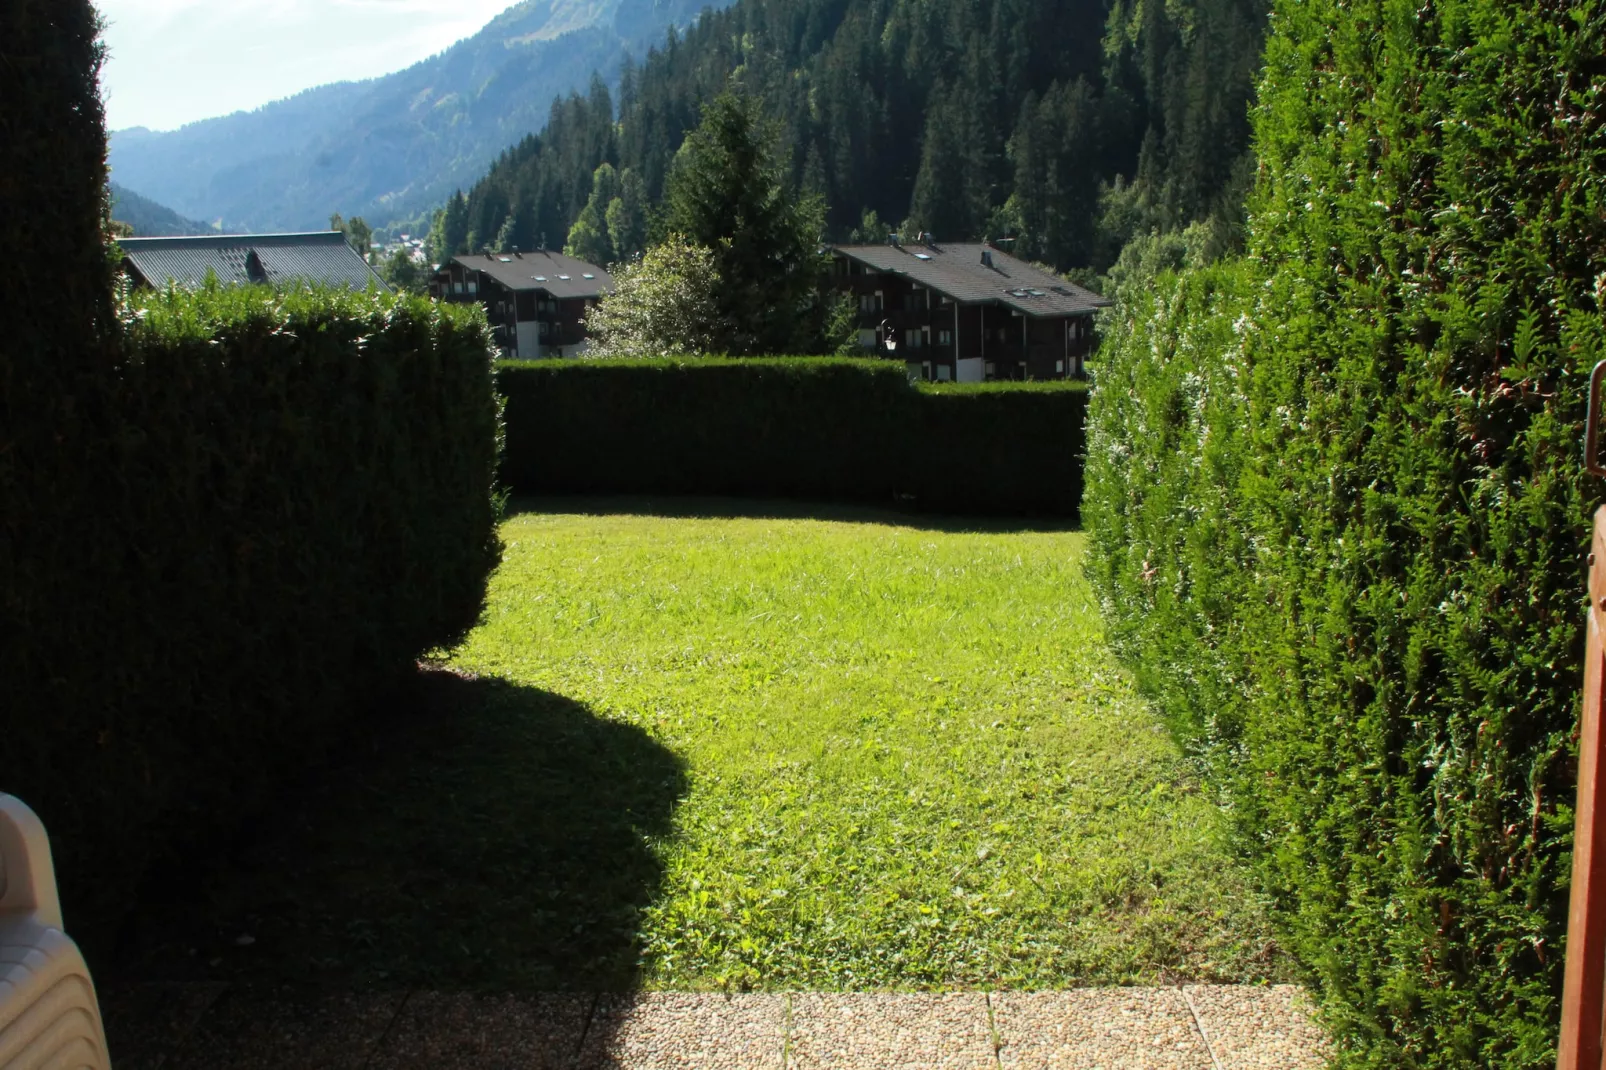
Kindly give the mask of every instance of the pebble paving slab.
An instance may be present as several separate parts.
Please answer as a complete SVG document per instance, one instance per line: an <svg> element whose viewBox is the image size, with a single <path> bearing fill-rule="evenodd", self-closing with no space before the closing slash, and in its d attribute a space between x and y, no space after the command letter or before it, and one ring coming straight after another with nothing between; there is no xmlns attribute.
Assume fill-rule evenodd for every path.
<svg viewBox="0 0 1606 1070"><path fill-rule="evenodd" d="M116 985L101 994L110 1048L118 1070L704 1070L1319 1070L1328 1050L1301 991L1293 986L1198 986L939 995L792 993L735 995L652 992L632 995L475 995L437 992L281 995L210 985Z"/></svg>

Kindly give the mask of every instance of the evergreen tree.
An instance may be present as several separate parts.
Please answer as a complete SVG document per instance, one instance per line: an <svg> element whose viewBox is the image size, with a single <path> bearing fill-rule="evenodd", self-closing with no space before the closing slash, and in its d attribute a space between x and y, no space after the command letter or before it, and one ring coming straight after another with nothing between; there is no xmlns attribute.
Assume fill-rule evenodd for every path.
<svg viewBox="0 0 1606 1070"><path fill-rule="evenodd" d="M642 253L645 248L647 239L647 197L643 182L634 170L626 169L619 175L619 194L608 205L606 216L607 230L616 261L626 261Z"/></svg>
<svg viewBox="0 0 1606 1070"><path fill-rule="evenodd" d="M590 196L568 234L564 249L564 254L601 265L613 263L617 259L607 219L607 212L612 203L619 198L620 180L613 166L605 162L596 169L593 175Z"/></svg>
<svg viewBox="0 0 1606 1070"><path fill-rule="evenodd" d="M667 196L665 222L671 232L683 235L691 244L711 250L723 285L719 297L720 349L734 355L798 352L809 346L809 317L821 269L819 246L824 210L818 198L795 195L783 180L776 153L777 129L764 119L756 100L736 92L725 92L706 107L701 125L688 137L674 165Z"/></svg>
<svg viewBox="0 0 1606 1070"><path fill-rule="evenodd" d="M467 200L462 191L457 191L434 216L426 244L431 262L438 264L445 263L453 256L468 252L468 209Z"/></svg>
<svg viewBox="0 0 1606 1070"><path fill-rule="evenodd" d="M722 12L710 12L626 71L615 112L605 86L555 102L546 130L511 149L471 191L467 230L494 235L520 199L532 205L535 232L565 237L589 203L595 169L603 163L639 177L647 207L663 199L676 153L709 102L735 82L777 122L779 172L791 187L825 198L828 233L840 238L858 227L866 210L959 241L1009 228L1034 255L1061 268L1112 263L1126 237L1155 228L1176 229L1206 215L1238 226L1246 181L1247 113L1268 0L740 0ZM597 204L604 224L612 201Z"/></svg>

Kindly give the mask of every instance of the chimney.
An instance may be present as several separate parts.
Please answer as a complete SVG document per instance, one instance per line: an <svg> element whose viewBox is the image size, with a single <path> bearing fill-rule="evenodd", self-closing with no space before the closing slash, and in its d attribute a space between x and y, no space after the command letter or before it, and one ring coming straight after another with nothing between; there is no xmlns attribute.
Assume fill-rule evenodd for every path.
<svg viewBox="0 0 1606 1070"><path fill-rule="evenodd" d="M892 247L901 247L901 235L894 232L889 235L889 242Z"/></svg>
<svg viewBox="0 0 1606 1070"><path fill-rule="evenodd" d="M522 259L522 254L521 254L517 245L511 247L512 255L516 258Z"/></svg>
<svg viewBox="0 0 1606 1070"><path fill-rule="evenodd" d="M991 250L984 249L981 253L981 264L989 269L994 267Z"/></svg>

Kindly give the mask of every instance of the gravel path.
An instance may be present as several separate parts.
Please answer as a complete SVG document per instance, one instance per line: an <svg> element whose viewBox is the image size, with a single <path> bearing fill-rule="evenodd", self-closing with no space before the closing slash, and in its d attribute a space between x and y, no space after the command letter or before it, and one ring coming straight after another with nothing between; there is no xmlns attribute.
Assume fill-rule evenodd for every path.
<svg viewBox="0 0 1606 1070"><path fill-rule="evenodd" d="M1227 1070L1315 1070L1325 1064L1325 1040L1309 1016L1303 993L1293 986L1196 986L942 995L797 993L736 995L677 993L499 996L428 992L377 994L278 994L204 984L141 984L107 990L102 998L115 1070L636 1070Z"/></svg>

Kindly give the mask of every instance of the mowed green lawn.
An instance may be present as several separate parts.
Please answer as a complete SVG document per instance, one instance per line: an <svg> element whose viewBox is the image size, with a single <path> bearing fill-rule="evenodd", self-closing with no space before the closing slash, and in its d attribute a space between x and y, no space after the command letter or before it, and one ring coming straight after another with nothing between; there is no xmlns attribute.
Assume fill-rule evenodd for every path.
<svg viewBox="0 0 1606 1070"><path fill-rule="evenodd" d="M484 623L456 655L436 713L355 765L207 884L206 902L183 909L184 925L204 916L217 944L213 973L489 988L1048 988L1107 983L1284 979L1288 970L1245 873L1223 845L1224 817L1107 650L1081 564L1086 539L1077 532L965 531L849 512L841 519L629 515L630 503L583 502L598 513L522 512L504 524L505 553ZM171 931L147 941L146 974L181 956Z"/></svg>
<svg viewBox="0 0 1606 1070"><path fill-rule="evenodd" d="M664 863L663 885L643 915L641 950L650 984L680 986L1042 987L1169 978L1258 979L1273 971L1264 919L1240 871L1221 848L1222 815L1191 779L1176 747L1111 658L1080 566L1086 540L1080 533L964 533L860 521L526 514L505 525L506 560L493 585L490 614L455 664L569 696L604 717L636 725L686 763L686 790L668 831L652 844Z"/></svg>

